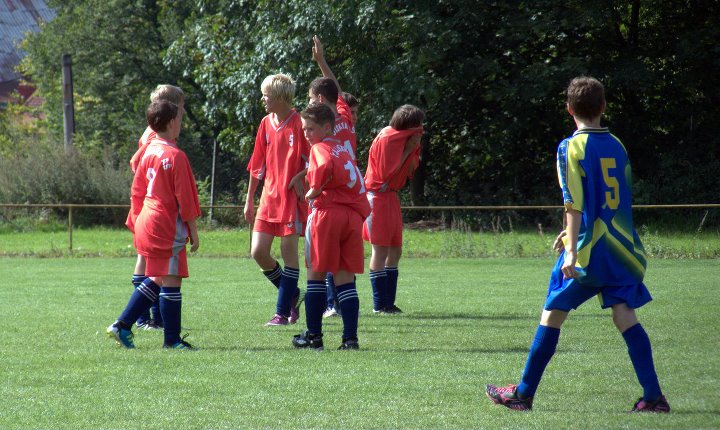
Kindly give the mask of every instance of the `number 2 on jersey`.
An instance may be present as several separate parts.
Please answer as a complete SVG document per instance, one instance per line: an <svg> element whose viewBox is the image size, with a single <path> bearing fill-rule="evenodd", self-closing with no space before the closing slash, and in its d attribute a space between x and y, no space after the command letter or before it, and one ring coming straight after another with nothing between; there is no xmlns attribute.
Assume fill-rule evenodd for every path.
<svg viewBox="0 0 720 430"><path fill-rule="evenodd" d="M605 194L606 202L609 207L614 210L618 208L619 204L619 183L616 177L611 175L610 174L609 169L616 169L616 162L615 158L602 158L600 159L604 182L605 182L606 186L610 188L610 191L606 191Z"/></svg>
<svg viewBox="0 0 720 430"><path fill-rule="evenodd" d="M360 188L359 194L364 193L365 191L364 181L362 179L362 175L356 165L354 165L351 161L347 161L343 168L349 172L350 177L350 181L346 184L348 188L352 189L355 185L359 176L361 179L360 184Z"/></svg>

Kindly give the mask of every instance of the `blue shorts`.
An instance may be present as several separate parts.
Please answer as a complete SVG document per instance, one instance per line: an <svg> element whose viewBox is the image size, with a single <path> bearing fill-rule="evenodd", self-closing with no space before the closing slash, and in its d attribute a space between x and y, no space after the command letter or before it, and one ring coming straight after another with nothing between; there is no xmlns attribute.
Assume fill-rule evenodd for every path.
<svg viewBox="0 0 720 430"><path fill-rule="evenodd" d="M625 303L632 309L638 308L651 301L652 298L646 286L642 283L631 285L597 287L583 284L576 278L565 279L561 271L564 260L564 253L561 253L551 273L546 301L544 305L544 310L559 310L567 312L578 307L593 296L599 296L602 310L620 303Z"/></svg>

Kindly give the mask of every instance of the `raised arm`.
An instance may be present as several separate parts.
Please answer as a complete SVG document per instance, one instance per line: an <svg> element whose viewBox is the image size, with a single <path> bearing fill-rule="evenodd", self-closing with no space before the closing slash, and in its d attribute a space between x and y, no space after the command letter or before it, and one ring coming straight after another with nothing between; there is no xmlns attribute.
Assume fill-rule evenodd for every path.
<svg viewBox="0 0 720 430"><path fill-rule="evenodd" d="M324 54L324 49L321 40L316 34L313 38L314 45L312 51L313 58L318 64L321 70L323 77L332 79L335 83L338 90L338 94L341 94L342 92L340 85L337 79L328 65L325 59Z"/></svg>

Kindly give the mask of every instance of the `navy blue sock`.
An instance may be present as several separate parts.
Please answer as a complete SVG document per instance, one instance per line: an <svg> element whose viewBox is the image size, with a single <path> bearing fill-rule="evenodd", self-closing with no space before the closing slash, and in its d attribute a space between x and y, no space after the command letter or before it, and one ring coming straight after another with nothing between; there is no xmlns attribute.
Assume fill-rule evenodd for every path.
<svg viewBox="0 0 720 430"><path fill-rule="evenodd" d="M171 346L181 341L180 335L181 323L182 297L180 287L161 287L159 300L160 304L160 310L163 317L164 325L164 345Z"/></svg>
<svg viewBox="0 0 720 430"><path fill-rule="evenodd" d="M539 325L529 352L522 378L516 390L523 396L533 397L546 367L555 352L559 337L560 329Z"/></svg>
<svg viewBox="0 0 720 430"><path fill-rule="evenodd" d="M132 284L136 290L147 277L143 274L133 274L132 279ZM146 311L137 319L136 324L140 325L144 323L150 319L150 312Z"/></svg>
<svg viewBox="0 0 720 430"><path fill-rule="evenodd" d="M274 269L265 271L264 269L262 272L267 278L277 288L281 287L280 286L282 271L279 262L276 261L276 266Z"/></svg>
<svg viewBox="0 0 720 430"><path fill-rule="evenodd" d="M336 287L334 281L334 277L332 273L328 272L326 276L326 286L327 308L334 308L337 300L336 293Z"/></svg>
<svg viewBox="0 0 720 430"><path fill-rule="evenodd" d="M384 309L387 305L386 301L387 293L387 280L386 271L384 270L372 271L369 272L369 276L373 293L373 302L374 310L379 311Z"/></svg>
<svg viewBox="0 0 720 430"><path fill-rule="evenodd" d="M622 333L624 339L627 345L629 355L639 382L643 388L644 392L643 397L644 401L654 401L662 395L657 376L655 371L650 340L643 327L638 323Z"/></svg>
<svg viewBox="0 0 720 430"><path fill-rule="evenodd" d="M386 265L385 270L387 278L387 306L391 307L391 306L395 305L396 296L398 279L399 273L397 267L387 267Z"/></svg>
<svg viewBox="0 0 720 430"><path fill-rule="evenodd" d="M307 328L310 334L322 334L322 316L325 309L326 286L324 280L307 280L307 289L305 297L305 311Z"/></svg>
<svg viewBox="0 0 720 430"><path fill-rule="evenodd" d="M343 322L343 340L353 338L357 339L357 334L359 311L359 299L356 287L355 282L351 282L343 285L337 286L337 290L339 305L341 310L341 314Z"/></svg>
<svg viewBox="0 0 720 430"><path fill-rule="evenodd" d="M159 300L157 300L151 305L151 309L150 309L152 317L152 318L155 322L157 324L161 326L163 325L163 320L162 315L160 309L160 305Z"/></svg>
<svg viewBox="0 0 720 430"><path fill-rule="evenodd" d="M157 300L160 287L149 278L146 278L133 292L127 304L125 309L120 316L118 320L130 326L144 313L149 310L153 302Z"/></svg>
<svg viewBox="0 0 720 430"><path fill-rule="evenodd" d="M286 266L282 272L280 283L278 290L278 296L276 308L276 313L289 318L292 299L298 296L299 292L298 283L299 273L299 269Z"/></svg>

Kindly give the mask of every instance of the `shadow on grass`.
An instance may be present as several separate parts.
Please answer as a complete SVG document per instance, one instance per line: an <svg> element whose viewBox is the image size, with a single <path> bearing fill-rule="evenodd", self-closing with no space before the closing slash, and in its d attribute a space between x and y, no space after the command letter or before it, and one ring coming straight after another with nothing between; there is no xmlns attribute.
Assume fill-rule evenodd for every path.
<svg viewBox="0 0 720 430"><path fill-rule="evenodd" d="M462 319L499 321L514 320L536 320L538 316L516 315L508 315L464 313L430 314L418 313L420 314L404 314L400 317L403 318L425 320L437 320L458 319Z"/></svg>

